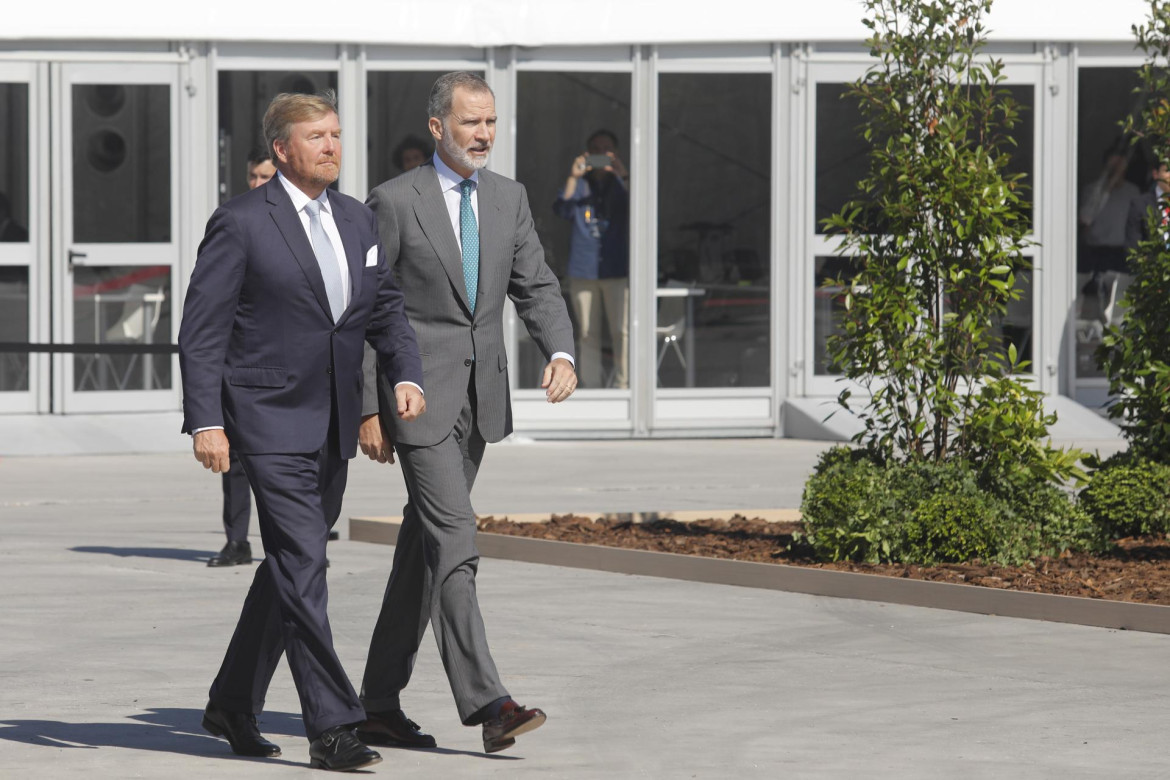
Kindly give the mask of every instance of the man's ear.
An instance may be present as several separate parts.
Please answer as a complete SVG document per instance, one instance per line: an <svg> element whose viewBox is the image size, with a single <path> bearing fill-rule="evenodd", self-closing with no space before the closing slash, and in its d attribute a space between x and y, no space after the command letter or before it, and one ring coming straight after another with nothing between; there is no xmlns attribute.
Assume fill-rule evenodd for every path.
<svg viewBox="0 0 1170 780"><path fill-rule="evenodd" d="M433 137L437 141L441 141L443 137L443 126L441 120L435 117L431 117L428 121L428 127Z"/></svg>
<svg viewBox="0 0 1170 780"><path fill-rule="evenodd" d="M285 142L279 139L273 140L272 148L273 154L276 156L274 162L278 161L282 163L287 163L288 159L287 154L287 146Z"/></svg>

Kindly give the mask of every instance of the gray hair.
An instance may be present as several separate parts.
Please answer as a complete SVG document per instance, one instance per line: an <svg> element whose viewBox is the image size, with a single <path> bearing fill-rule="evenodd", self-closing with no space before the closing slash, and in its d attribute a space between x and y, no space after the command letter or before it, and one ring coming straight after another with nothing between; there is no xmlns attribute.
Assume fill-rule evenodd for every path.
<svg viewBox="0 0 1170 780"><path fill-rule="evenodd" d="M432 87L427 104L428 116L444 121L451 112L454 92L457 87L461 87L473 93L481 93L486 92L494 97L494 93L486 81L480 76L474 73L463 71L444 74L437 79Z"/></svg>
<svg viewBox="0 0 1170 780"><path fill-rule="evenodd" d="M319 119L331 113L338 114L336 92L330 88L314 95L299 93L280 93L273 98L264 115L262 124L265 143L271 158L274 162L278 159L274 147L275 141L288 142L292 124Z"/></svg>

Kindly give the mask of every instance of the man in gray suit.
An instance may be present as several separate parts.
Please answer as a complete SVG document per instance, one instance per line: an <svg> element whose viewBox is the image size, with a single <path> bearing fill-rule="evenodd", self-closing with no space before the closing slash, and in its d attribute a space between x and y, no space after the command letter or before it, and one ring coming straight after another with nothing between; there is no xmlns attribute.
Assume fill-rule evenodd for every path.
<svg viewBox="0 0 1170 780"><path fill-rule="evenodd" d="M462 723L482 726L485 751L494 752L513 745L516 736L542 725L545 713L516 704L503 686L489 651L476 595L476 517L469 497L487 442L496 442L513 431L502 318L506 298L511 298L534 340L549 360L540 383L550 403L562 402L576 389L572 328L557 279L546 264L522 185L484 169L495 135L496 117L493 92L481 77L461 71L438 78L428 99L429 127L438 148L432 161L374 188L366 202L375 212L388 259L406 299L407 315L417 334L427 390L427 416L407 423L396 415L392 391L379 377L376 396L368 392L359 442L369 458L392 463L396 449L409 493L389 581L371 643L361 697L369 718L358 732L369 744L433 748L435 741L402 713L399 695L408 682L426 626L431 622ZM372 352L367 352L367 388L375 387Z"/></svg>

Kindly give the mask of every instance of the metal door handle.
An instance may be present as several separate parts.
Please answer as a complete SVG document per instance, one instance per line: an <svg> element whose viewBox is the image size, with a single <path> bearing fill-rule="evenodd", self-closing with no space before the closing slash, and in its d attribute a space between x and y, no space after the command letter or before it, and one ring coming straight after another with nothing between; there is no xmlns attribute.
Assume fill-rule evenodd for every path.
<svg viewBox="0 0 1170 780"><path fill-rule="evenodd" d="M76 263L74 262L78 259L82 259L87 257L87 254L70 249L67 254L69 271L72 271Z"/></svg>

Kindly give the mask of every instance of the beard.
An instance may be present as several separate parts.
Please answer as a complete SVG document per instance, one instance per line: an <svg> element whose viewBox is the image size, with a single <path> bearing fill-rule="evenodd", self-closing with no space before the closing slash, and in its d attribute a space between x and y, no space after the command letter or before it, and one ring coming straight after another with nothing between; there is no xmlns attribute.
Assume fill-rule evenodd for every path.
<svg viewBox="0 0 1170 780"><path fill-rule="evenodd" d="M447 131L440 142L443 149L449 157L461 165L473 170L477 170L485 167L488 161L489 153L479 157L472 157L468 150L457 146L451 134ZM488 149L490 154L490 145Z"/></svg>
<svg viewBox="0 0 1170 780"><path fill-rule="evenodd" d="M318 165L314 167L313 172L310 177L310 181L315 185L320 186L328 186L334 183L339 177L340 168L339 164L335 163L331 166L327 165Z"/></svg>

